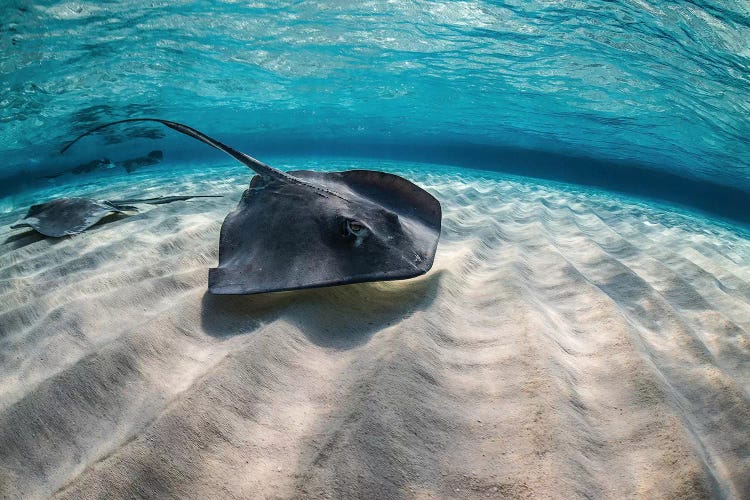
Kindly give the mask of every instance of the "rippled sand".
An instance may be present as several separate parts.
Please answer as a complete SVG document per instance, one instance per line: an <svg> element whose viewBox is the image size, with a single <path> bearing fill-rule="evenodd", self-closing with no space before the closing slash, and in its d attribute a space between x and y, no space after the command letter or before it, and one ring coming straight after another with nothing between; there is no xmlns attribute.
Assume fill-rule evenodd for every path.
<svg viewBox="0 0 750 500"><path fill-rule="evenodd" d="M406 172L444 203L444 229L433 270L419 279L244 297L210 296L206 291L207 269L216 265L219 227L243 189L242 175L222 181L196 180L183 190L224 191L226 198L173 203L104 224L76 237L49 241L8 229L5 217L0 235L0 497L259 497L420 498L428 497L685 498L714 495L739 498L750 493L750 241L722 226L599 194L474 174L413 172Z"/></svg>

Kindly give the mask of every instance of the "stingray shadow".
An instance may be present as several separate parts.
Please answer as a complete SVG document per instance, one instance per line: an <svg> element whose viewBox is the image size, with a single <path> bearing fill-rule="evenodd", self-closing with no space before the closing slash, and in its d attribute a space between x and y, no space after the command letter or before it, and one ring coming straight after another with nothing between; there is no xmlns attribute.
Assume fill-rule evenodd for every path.
<svg viewBox="0 0 750 500"><path fill-rule="evenodd" d="M201 318L204 331L213 337L227 337L250 333L262 325L278 320L284 320L297 326L309 340L319 346L337 349L348 349L366 343L376 332L401 321L417 311L428 308L437 296L443 272L438 271L419 278L403 281L365 283L287 292L279 292L245 296L237 295L216 295L206 292L203 297Z"/></svg>
<svg viewBox="0 0 750 500"><path fill-rule="evenodd" d="M9 245L11 250L19 249L47 238L34 230L29 228L28 230L8 236L3 242L3 245Z"/></svg>

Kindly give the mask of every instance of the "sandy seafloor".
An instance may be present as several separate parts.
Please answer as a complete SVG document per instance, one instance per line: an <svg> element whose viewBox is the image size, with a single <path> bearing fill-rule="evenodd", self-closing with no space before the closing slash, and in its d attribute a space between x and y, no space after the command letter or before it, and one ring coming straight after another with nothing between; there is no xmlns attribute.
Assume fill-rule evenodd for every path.
<svg viewBox="0 0 750 500"><path fill-rule="evenodd" d="M0 235L0 498L123 498L143 497L242 498L326 497L347 498L655 498L748 497L750 493L750 238L728 225L618 196L469 170L345 160L312 165L334 168L390 167L419 183L442 201L443 230L433 270L418 279L251 296L213 296L207 293L207 269L217 264L218 236L223 217L235 206L250 176L241 166L204 167L194 172L157 167L129 176L78 179L33 195L88 194L102 198L189 193L224 193L224 198L151 207L70 238L50 240L6 227L21 213L4 213ZM20 205L33 200L28 192L12 200ZM306 163L290 161L283 166L305 167Z"/></svg>

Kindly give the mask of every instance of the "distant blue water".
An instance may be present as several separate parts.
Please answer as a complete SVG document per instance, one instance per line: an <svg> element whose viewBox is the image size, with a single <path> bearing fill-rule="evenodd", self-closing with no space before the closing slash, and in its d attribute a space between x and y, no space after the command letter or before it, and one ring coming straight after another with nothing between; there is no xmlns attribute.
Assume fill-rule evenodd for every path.
<svg viewBox="0 0 750 500"><path fill-rule="evenodd" d="M63 143L91 126L126 117L155 116L187 123L263 159L277 155L344 155L444 163L592 185L677 202L736 219L750 218L750 5L745 0L681 1L444 1L384 0L354 2L276 1L272 2L156 1L5 1L0 5L0 187L6 195L36 184L36 179L97 158L123 159L162 149L166 163L217 157L210 149L154 127L123 127L85 140L63 158L57 152Z"/></svg>

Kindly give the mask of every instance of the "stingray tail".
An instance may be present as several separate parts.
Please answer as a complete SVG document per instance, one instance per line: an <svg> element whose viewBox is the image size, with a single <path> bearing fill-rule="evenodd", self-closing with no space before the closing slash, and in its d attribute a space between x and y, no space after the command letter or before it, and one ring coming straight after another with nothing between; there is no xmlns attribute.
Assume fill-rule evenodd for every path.
<svg viewBox="0 0 750 500"><path fill-rule="evenodd" d="M289 176L278 170L246 154L236 150L208 136L197 130L183 124L166 120L151 118L131 118L108 123L94 128L80 135L62 148L60 152L63 155L71 146L84 137L107 127L122 123L137 122L155 122L160 123L179 132L194 138L211 146L231 156L247 166L258 174L264 177L288 181L293 180Z"/></svg>
<svg viewBox="0 0 750 500"><path fill-rule="evenodd" d="M125 204L119 202L113 201L106 201L105 203L115 209L116 211L123 212L129 211L130 212L137 212L138 208L134 206Z"/></svg>
<svg viewBox="0 0 750 500"><path fill-rule="evenodd" d="M143 199L108 200L108 203L117 206L125 204L145 203L155 205L165 204L177 201L184 201L196 198L208 198L223 197L223 195L189 195L185 196L166 196Z"/></svg>

